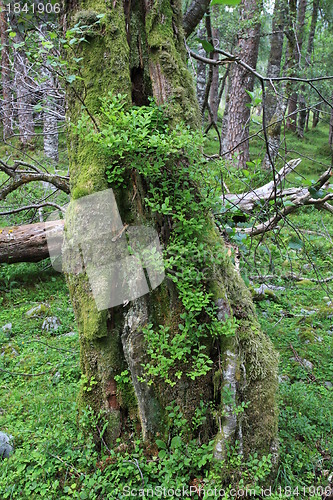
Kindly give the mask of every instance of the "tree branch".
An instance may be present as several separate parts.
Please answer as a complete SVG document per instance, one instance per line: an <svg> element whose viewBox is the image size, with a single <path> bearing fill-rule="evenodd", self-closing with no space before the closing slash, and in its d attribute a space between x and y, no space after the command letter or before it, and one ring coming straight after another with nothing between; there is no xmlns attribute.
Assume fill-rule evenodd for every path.
<svg viewBox="0 0 333 500"><path fill-rule="evenodd" d="M211 0L193 0L190 5L183 17L183 28L187 38L194 30L201 20L208 9Z"/></svg>
<svg viewBox="0 0 333 500"><path fill-rule="evenodd" d="M0 200L4 200L8 194L14 191L23 185L31 182L42 181L49 183L56 187L58 189L68 194L70 193L69 178L70 177L47 173L40 170L36 167L28 163L15 160L13 168L0 159L0 170L6 173L10 178L9 182L0 189ZM24 166L30 169L23 171L17 168L20 166Z"/></svg>

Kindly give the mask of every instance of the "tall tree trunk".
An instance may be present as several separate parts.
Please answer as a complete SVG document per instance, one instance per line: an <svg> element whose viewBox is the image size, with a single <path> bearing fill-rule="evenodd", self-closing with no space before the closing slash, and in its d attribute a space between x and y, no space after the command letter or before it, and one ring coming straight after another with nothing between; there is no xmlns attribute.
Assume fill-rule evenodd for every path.
<svg viewBox="0 0 333 500"><path fill-rule="evenodd" d="M311 59L313 51L314 45L314 40L317 23L320 0L313 0L312 14L311 21L310 30L308 40L307 50L306 57L306 64L308 67L311 63Z"/></svg>
<svg viewBox="0 0 333 500"><path fill-rule="evenodd" d="M276 0L274 7L272 27L272 33L270 43L271 43L267 69L267 78L275 78L280 76L282 55L283 50L284 32L285 17L286 13L285 0ZM275 89L277 84L275 83L275 88L271 85L267 88L264 106L265 119L267 126L271 121L277 104L278 96Z"/></svg>
<svg viewBox="0 0 333 500"><path fill-rule="evenodd" d="M249 144L248 140L249 132L249 128L250 110L248 106L250 102L250 98L246 91L252 91L254 83L254 76L241 66L235 63L231 72L229 94L227 141L230 152L229 159L236 155L237 159L236 162L240 168L245 168L246 162L250 160L249 153ZM261 1L253 0L242 0L240 8L241 21L243 25L243 29L238 36L236 53L241 59L253 68L256 68L259 46L260 23L259 19L261 8Z"/></svg>
<svg viewBox="0 0 333 500"><path fill-rule="evenodd" d="M316 128L318 124L320 119L321 103L318 103L315 107L313 111L313 117L312 128Z"/></svg>
<svg viewBox="0 0 333 500"><path fill-rule="evenodd" d="M206 77L207 73L206 71L207 67L206 64L201 62L202 61L197 61L197 76L196 85L197 97L200 109L202 112L205 98L206 84ZM205 29L203 21L201 21L197 34L199 39L201 40L205 38ZM200 56L206 57L206 52L200 43L198 50Z"/></svg>
<svg viewBox="0 0 333 500"><path fill-rule="evenodd" d="M263 163L263 168L267 170L271 170L271 161L274 162L279 150L280 142L281 125L285 110L285 106L277 90L277 84L275 81L274 85L270 84L267 89L263 110L265 121L265 125L269 127L267 131L269 155L266 153ZM276 0L274 8L272 28L271 45L267 70L267 77L271 78L275 78L280 76L284 36L284 28L286 12L286 7L285 0Z"/></svg>
<svg viewBox="0 0 333 500"><path fill-rule="evenodd" d="M1 73L2 95L2 113L3 135L5 141L12 133L12 99L10 75L9 57L8 40L8 33L7 31L8 27L6 10L4 4L0 1L0 38L2 50L1 51Z"/></svg>
<svg viewBox="0 0 333 500"><path fill-rule="evenodd" d="M329 145L331 149L333 155L333 108L332 106L330 117L329 130ZM331 101L333 107L333 94L333 92L332 94Z"/></svg>
<svg viewBox="0 0 333 500"><path fill-rule="evenodd" d="M318 16L319 4L320 0L313 0L311 22L306 54L305 59L305 63L304 65L306 69L311 63L311 60L313 51L314 43L314 39ZM305 89L305 85L302 85L300 91L300 106L301 110L299 116L299 121L297 131L298 136L302 139L304 135L305 126L308 130L309 111L305 109L306 103L304 95Z"/></svg>
<svg viewBox="0 0 333 500"><path fill-rule="evenodd" d="M222 146L222 152L227 154L228 150L228 141L227 137L228 123L229 100L229 98L230 92L229 92L231 80L230 75L233 69L229 67L228 75L227 76L226 81L225 102L225 106L223 115L221 132Z"/></svg>
<svg viewBox="0 0 333 500"><path fill-rule="evenodd" d="M291 85L288 81L286 84L282 84L279 93L274 113L269 122L267 120L265 116L266 125L269 125L268 132L268 143L267 147L269 152L266 153L263 163L263 168L267 170L272 169L279 151L282 124L287 106L288 102L288 95L290 95L291 89ZM287 43L285 61L283 72L284 74L288 74L294 64L295 44L294 25L296 17L296 0L288 0L288 5L284 4L286 9L285 14L287 17L286 26L290 28L287 31Z"/></svg>
<svg viewBox="0 0 333 500"><path fill-rule="evenodd" d="M241 401L250 402L242 421L229 413L220 391L219 396L224 414L220 428L216 428L213 417L208 415L206 431L216 433L215 456L223 459L226 443L241 437L244 453L257 451L260 455L276 448L276 435L277 429L275 395L277 384L277 359L271 344L260 331L249 293L230 260L225 258L208 288L213 295L217 317L223 323L230 314L238 321L236 337L224 337L215 340L208 335L200 338L201 348L211 357L214 369L193 380L185 373L184 360L173 360L172 373L181 373L173 386L158 378L150 385L142 381L142 363L153 362L146 353L147 345L143 331L150 324L157 334L161 324L169 333L170 344L181 337L183 329L182 316L188 317L188 310L181 299L180 287L169 277L151 293L107 311L98 312L87 277L83 274L68 273L67 278L80 333L82 371L88 388L92 385L93 390L80 390L79 408L89 406L98 416L102 413L109 424L103 438L109 442L126 430L128 420L139 418L144 438L150 440L159 432L163 437L168 431L165 407L175 400L186 418L192 418L201 400L208 406L209 401L214 401L214 391L228 386L236 405ZM90 35L89 44L82 43L79 51L82 58L82 76L85 82L85 89L78 87L86 107L98 127L99 96L107 96L109 92L127 94L129 107L133 93L133 75L141 72L141 80L146 82L145 92L154 96L159 105L168 103L167 111L171 127L182 121L194 128L199 127L200 117L193 85L187 69L181 22L181 2L177 0L164 0L160 2L146 1L130 5L114 2L109 6L100 31ZM132 166L125 176L126 190L111 184L123 224L154 225L167 249L177 234L177 215L156 216L150 212L145 200L149 197L148 182L155 186L154 180L145 178ZM73 198L77 199L107 188L106 169L115 158L104 157L98 144L76 135L71 130L69 139L70 165ZM179 158L177 165L167 172L169 200L175 199L179 182L184 182L181 166L187 164L187 158ZM209 248L223 244L210 219L206 217L206 222L199 234L193 234L191 240L198 238ZM106 12L105 4L96 0L87 0L83 3L78 2L75 14L76 23L88 12L80 9L81 5L99 14ZM75 125L81 113L81 102L72 94L68 99L69 118ZM73 204L66 216L66 233L69 243L75 236L75 209ZM130 388L126 389L114 378L126 368L131 376ZM65 264L71 265L71 250L65 242ZM67 1L67 13L71 18L74 14L71 3ZM219 383L214 382L220 373L224 377ZM206 323L203 317L198 324L198 328Z"/></svg>
<svg viewBox="0 0 333 500"><path fill-rule="evenodd" d="M293 92L290 96L289 98L288 105L288 115L286 124L288 129L293 132L296 132L297 114L297 104L298 96L297 92Z"/></svg>
<svg viewBox="0 0 333 500"><path fill-rule="evenodd" d="M33 107L33 96L35 84L28 74L28 62L24 51L22 48L14 49L14 84L16 91L16 109L18 120L19 135L21 143L25 146L31 144L34 134ZM14 42L17 44L24 42L24 37L15 21L13 19L11 23L16 32Z"/></svg>
<svg viewBox="0 0 333 500"><path fill-rule="evenodd" d="M302 49L304 38L305 15L306 11L307 4L307 0L298 0L298 9L297 26L298 27L294 26L296 39L295 48L295 68L301 68ZM297 112L298 92L294 91L289 99L288 110L287 128L295 133L297 129Z"/></svg>
<svg viewBox="0 0 333 500"><path fill-rule="evenodd" d="M219 103L219 66L213 66L212 70L213 72L209 98L209 102L212 115L212 121L217 123ZM218 11L217 8L219 6L213 6L211 9L211 24L212 46L219 48L219 29L216 27L217 23L217 19L216 19ZM219 60L219 54L215 52L210 56L215 60Z"/></svg>
<svg viewBox="0 0 333 500"><path fill-rule="evenodd" d="M303 138L304 136L304 131L306 123L307 115L306 101L305 98L304 93L303 93L305 89L303 85L300 90L299 97L299 105L297 130L297 134L299 138Z"/></svg>
<svg viewBox="0 0 333 500"><path fill-rule="evenodd" d="M58 129L57 110L55 94L56 92L56 85L54 77L45 64L44 66L44 80L42 85L43 99L43 129L44 151L45 156L50 159L56 164L58 161Z"/></svg>

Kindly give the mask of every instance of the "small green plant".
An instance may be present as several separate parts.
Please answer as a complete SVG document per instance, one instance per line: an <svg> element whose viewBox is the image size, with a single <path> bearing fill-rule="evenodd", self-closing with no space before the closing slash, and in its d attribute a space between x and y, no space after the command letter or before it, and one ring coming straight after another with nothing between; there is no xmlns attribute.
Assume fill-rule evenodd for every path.
<svg viewBox="0 0 333 500"><path fill-rule="evenodd" d="M237 325L232 317L224 322L218 320L213 294L210 290L210 283L215 279L227 251L219 242L209 251L203 241L210 236L204 232L209 231L208 215L215 200L219 200L218 191L212 196L212 178L206 175L207 182L203 183L203 172L207 165L201 158L201 142L183 123L170 128L165 110L152 100L149 106L128 107L126 96L110 94L108 98L102 100L98 117L99 131L94 128L88 115L83 114L76 129L78 134L86 140L95 142L108 163L106 175L111 187L121 187L127 175L134 170L142 176L147 186L145 204L152 214L167 219L174 228L164 254L164 263L168 276L175 284L183 308L178 325L173 329L169 326L147 324L143 331L150 360L145 366L144 376L152 384L152 377L161 377L171 386L185 374L193 380L205 375L212 369L212 362L202 340L206 338L217 338L235 333ZM200 178L201 192L197 187Z"/></svg>
<svg viewBox="0 0 333 500"><path fill-rule="evenodd" d="M83 391L90 392L93 390L94 386L98 384L97 380L96 380L93 375L89 380L88 377L84 374L82 374L81 377L81 383Z"/></svg>

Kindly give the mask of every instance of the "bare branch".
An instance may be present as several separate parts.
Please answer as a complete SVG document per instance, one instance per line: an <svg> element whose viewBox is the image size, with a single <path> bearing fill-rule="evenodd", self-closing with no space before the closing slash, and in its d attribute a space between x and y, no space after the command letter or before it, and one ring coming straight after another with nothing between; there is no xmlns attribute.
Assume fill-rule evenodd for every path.
<svg viewBox="0 0 333 500"><path fill-rule="evenodd" d="M268 201L274 198L274 192L277 196L281 196L282 192L282 183L287 175L294 170L301 162L300 158L295 160L292 160L283 167L275 176L275 184L273 180L261 187L252 191L239 194L225 194L224 199L236 205L244 212L251 212L256 204L261 201ZM279 190L274 189L279 187ZM288 193L289 195L294 193Z"/></svg>
<svg viewBox="0 0 333 500"><path fill-rule="evenodd" d="M183 28L187 38L194 30L201 20L208 9L211 0L192 0L192 1L183 18Z"/></svg>
<svg viewBox="0 0 333 500"><path fill-rule="evenodd" d="M47 203L43 203L36 205L30 205L21 207L16 209L12 209L8 211L4 212L0 212L0 216L10 215L16 213L29 210L37 210L44 207L49 206L50 206L59 210L61 210L60 206L54 203L50 202L45 202Z"/></svg>
<svg viewBox="0 0 333 500"><path fill-rule="evenodd" d="M58 189L68 194L70 193L69 181L69 177L43 172L36 167L23 161L15 160L13 168L1 160L0 161L0 170L6 173L11 178L0 190L0 200L4 200L8 194L14 191L23 185L32 182L43 181L53 185ZM25 166L31 170L23 171L18 169L18 166Z"/></svg>

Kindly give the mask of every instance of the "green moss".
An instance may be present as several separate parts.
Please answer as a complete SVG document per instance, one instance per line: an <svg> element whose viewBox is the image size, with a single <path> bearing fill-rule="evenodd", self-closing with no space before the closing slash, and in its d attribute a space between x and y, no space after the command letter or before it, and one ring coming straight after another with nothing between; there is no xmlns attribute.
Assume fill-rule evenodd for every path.
<svg viewBox="0 0 333 500"><path fill-rule="evenodd" d="M80 26L91 26L98 22L99 18L98 17L98 12L95 11L91 9L89 10L82 10L76 13L74 16L73 20L74 24L80 23Z"/></svg>
<svg viewBox="0 0 333 500"><path fill-rule="evenodd" d="M153 82L154 94L159 103L168 102L168 113L173 123L177 123L181 119L191 126L197 128L200 122L199 118L200 114L192 78L186 66L186 58L183 40L183 32L180 20L179 11L179 3L174 2L172 8L169 0L162 0L154 3L152 8L146 16L146 25L147 41L149 46L150 72L154 80Z"/></svg>
<svg viewBox="0 0 333 500"><path fill-rule="evenodd" d="M91 293L89 281L86 276L81 274L77 276L73 275L68 276L68 280L69 290L72 298L72 302L76 317L80 334L86 338L91 340L97 338L104 337L107 335L106 320L106 311L100 312L97 309L94 298Z"/></svg>
<svg viewBox="0 0 333 500"><path fill-rule="evenodd" d="M79 81L69 99L69 112L71 123L76 124L82 112L83 104L90 116L96 116L101 104L100 98L112 90L116 93L131 95L131 84L129 70L129 48L127 42L124 16L122 7L118 2L112 12L106 11L105 2L88 1L83 4L88 8L75 13L75 20L91 12L90 7L94 9L93 15L106 14L103 20L103 35L91 38L88 43L81 44L75 57L82 57L81 68L81 74L84 80L84 85ZM105 173L108 163L107 159L96 144L90 144L77 136L74 130L70 128L69 145L71 184L71 188L75 198L107 188ZM81 99L77 99L77 94L81 94Z"/></svg>

